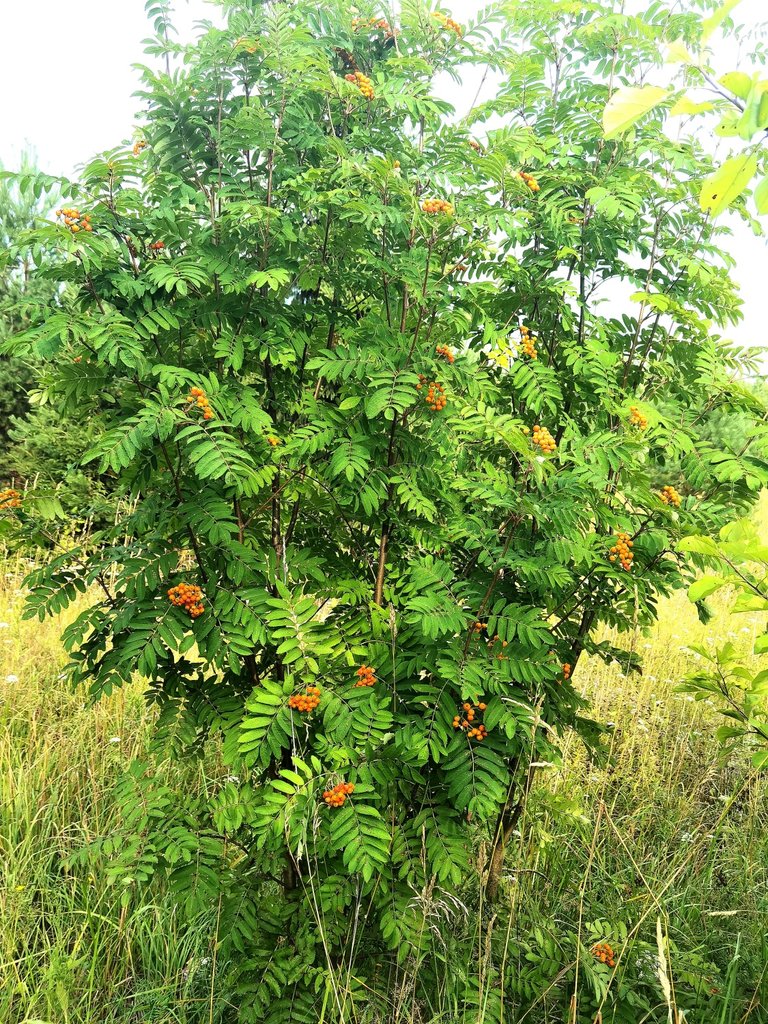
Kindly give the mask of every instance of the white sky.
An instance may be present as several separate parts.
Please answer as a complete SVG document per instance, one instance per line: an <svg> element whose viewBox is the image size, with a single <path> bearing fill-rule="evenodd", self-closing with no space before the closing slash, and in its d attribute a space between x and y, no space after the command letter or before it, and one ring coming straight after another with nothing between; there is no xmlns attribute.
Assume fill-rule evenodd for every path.
<svg viewBox="0 0 768 1024"><path fill-rule="evenodd" d="M144 61L142 41L152 33L140 0L0 0L0 94L3 98L0 164L14 170L23 148L33 148L42 170L55 174L71 174L78 164L130 136L139 102L132 95L139 84L138 73L131 65ZM733 219L734 236L728 246L739 262L734 275L741 287L746 319L731 335L744 346L759 345L768 349L768 318L764 312L768 262L767 242ZM194 23L204 18L218 18L220 9L201 0L177 0L175 20L181 39L192 39ZM768 0L742 0L735 13L742 24L752 27L768 17ZM466 19L486 4L482 0L442 0L441 7L452 8L456 19ZM723 72L738 66L740 55L736 39L717 49ZM477 88L473 83L469 89L447 85L445 95L463 111Z"/></svg>

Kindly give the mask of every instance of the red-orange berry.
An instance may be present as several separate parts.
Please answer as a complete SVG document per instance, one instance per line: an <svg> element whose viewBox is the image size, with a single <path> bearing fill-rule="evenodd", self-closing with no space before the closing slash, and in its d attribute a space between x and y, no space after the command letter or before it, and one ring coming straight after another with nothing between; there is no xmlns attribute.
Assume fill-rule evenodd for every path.
<svg viewBox="0 0 768 1024"><path fill-rule="evenodd" d="M433 412L438 412L444 409L447 403L443 386L437 382L433 381L428 383L427 387L428 389L425 397L425 401L429 409ZM417 385L417 390L422 390L427 379L422 375L419 375L420 379Z"/></svg>
<svg viewBox="0 0 768 1024"><path fill-rule="evenodd" d="M682 498L673 485L665 485L659 493L659 497L663 503L676 507L680 507Z"/></svg>
<svg viewBox="0 0 768 1024"><path fill-rule="evenodd" d="M432 215L444 215L450 217L454 215L454 205L442 198L434 198L422 201L421 208L423 212Z"/></svg>
<svg viewBox="0 0 768 1024"><path fill-rule="evenodd" d="M527 187L533 192L538 192L541 188L533 175L529 173L520 171L519 176L524 182Z"/></svg>
<svg viewBox="0 0 768 1024"><path fill-rule="evenodd" d="M555 451L557 446L555 441L548 429L537 424L533 426L532 443L540 448L544 454L549 454Z"/></svg>
<svg viewBox="0 0 768 1024"><path fill-rule="evenodd" d="M612 968L615 967L615 952L608 942L603 942L595 944L592 948L591 951L596 960Z"/></svg>
<svg viewBox="0 0 768 1024"><path fill-rule="evenodd" d="M311 713L320 703L321 690L316 687L307 687L304 693L291 695L288 700L288 707L301 713Z"/></svg>
<svg viewBox="0 0 768 1024"><path fill-rule="evenodd" d="M521 341L520 339L520 350L524 356L533 359L537 359L536 338L531 335L527 326L523 325L520 328Z"/></svg>
<svg viewBox="0 0 768 1024"><path fill-rule="evenodd" d="M354 71L356 72L345 75L346 80L356 85L362 95L370 101L374 99L375 95L372 80L360 71Z"/></svg>
<svg viewBox="0 0 768 1024"><path fill-rule="evenodd" d="M7 488L0 491L0 511L18 508L22 506L22 498L20 492L12 488Z"/></svg>
<svg viewBox="0 0 768 1024"><path fill-rule="evenodd" d="M333 807L339 807L343 805L350 794L354 791L355 787L354 783L340 783L335 786L323 792L323 799L328 806Z"/></svg>
<svg viewBox="0 0 768 1024"><path fill-rule="evenodd" d="M170 600L173 605L179 607L184 608L191 617L196 619L205 612L205 607L202 602L203 600L203 594L201 588L195 585L181 583L169 589L167 593Z"/></svg>
<svg viewBox="0 0 768 1024"><path fill-rule="evenodd" d="M634 555L631 549L634 543L627 532L618 532L616 536L616 543L610 548L609 559L612 562L619 561L622 567L626 571L631 570Z"/></svg>
<svg viewBox="0 0 768 1024"><path fill-rule="evenodd" d="M204 420L209 420L214 418L214 413L204 390L198 387L190 388L190 391L187 400L190 406L196 407L202 411Z"/></svg>
<svg viewBox="0 0 768 1024"><path fill-rule="evenodd" d="M89 214L81 215L79 209L71 207L65 207L56 211L56 217L62 220L64 224L73 234L78 234L82 229L90 233L93 229L90 223L91 217Z"/></svg>
<svg viewBox="0 0 768 1024"><path fill-rule="evenodd" d="M354 687L369 687L375 685L377 681L375 670L371 667L363 664L359 669L358 667L356 674L358 679Z"/></svg>
<svg viewBox="0 0 768 1024"><path fill-rule="evenodd" d="M646 429L648 425L648 421L645 415L640 411L638 407L633 405L630 408L629 424L641 431Z"/></svg>
<svg viewBox="0 0 768 1024"><path fill-rule="evenodd" d="M442 29L454 32L458 38L462 37L463 31L462 26L448 16L440 12L433 12L432 17L438 22Z"/></svg>

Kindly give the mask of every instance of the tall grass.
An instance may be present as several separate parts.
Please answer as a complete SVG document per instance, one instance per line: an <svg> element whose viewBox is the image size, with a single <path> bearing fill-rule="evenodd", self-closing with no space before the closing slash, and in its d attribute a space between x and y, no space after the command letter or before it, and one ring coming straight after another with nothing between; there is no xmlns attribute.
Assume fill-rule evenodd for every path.
<svg viewBox="0 0 768 1024"><path fill-rule="evenodd" d="M541 767L507 857L502 892L502 930L491 936L489 918L477 923L477 962L463 967L482 976L491 944L506 966L503 1019L541 1024L592 1019L583 1006L598 1007L596 1020L686 1020L717 1024L765 1020L768 997L768 787L738 752L723 760L713 735L719 720L713 707L675 692L675 686L693 663L687 644L719 642L727 633L747 648L764 623L756 616L731 617L724 598L705 627L682 595L664 603L658 625L648 634L610 638L643 655L645 673L628 675L620 660L611 666L583 657L573 681L591 699L594 718L612 724L604 760L592 757L573 735L565 740L562 764ZM131 759L147 752L152 723L137 684L91 706L84 695L70 692L60 676L65 661L58 640L63 622L22 621L21 565L9 563L0 592L0 1024L40 1021L52 1024L175 1024L214 1020L216 978L211 975L214 923L183 924L169 896L110 885L102 867L65 867L69 856L115 826L114 784ZM393 1021L496 1020L479 1009L470 1018L436 994L433 1006L416 1009L408 1003L406 975ZM616 968L588 993L589 976L576 968L598 938L613 942L619 954ZM640 983L659 994L653 1016L615 1017L615 994L626 1000ZM696 1015L676 1017L683 992L695 1000ZM478 860L484 857L483 837L478 835Z"/></svg>
<svg viewBox="0 0 768 1024"><path fill-rule="evenodd" d="M0 1022L14 1024L30 1019L60 1024L146 1020L182 1021L207 955L208 936L180 928L171 901L148 902L131 892L117 892L95 866L83 872L65 870L65 860L93 838L110 833L115 813L112 797L113 786L130 759L146 751L151 726L139 686L128 688L91 707L83 694L72 694L61 678L64 659L59 642L61 621L21 621L20 565L11 565L0 590Z"/></svg>

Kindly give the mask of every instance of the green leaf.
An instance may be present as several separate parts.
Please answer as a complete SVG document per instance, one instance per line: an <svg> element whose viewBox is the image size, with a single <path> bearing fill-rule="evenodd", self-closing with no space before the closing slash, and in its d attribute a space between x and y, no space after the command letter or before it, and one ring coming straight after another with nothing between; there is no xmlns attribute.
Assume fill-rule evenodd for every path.
<svg viewBox="0 0 768 1024"><path fill-rule="evenodd" d="M762 750L754 753L751 760L753 767L760 769L768 766L768 750Z"/></svg>
<svg viewBox="0 0 768 1024"><path fill-rule="evenodd" d="M716 217L733 203L747 187L757 169L757 157L753 152L729 158L721 167L706 179L700 195L700 205L702 210Z"/></svg>
<svg viewBox="0 0 768 1024"><path fill-rule="evenodd" d="M670 95L670 90L651 85L639 87L622 87L612 95L603 112L603 129L606 139L612 139L623 133Z"/></svg>
<svg viewBox="0 0 768 1024"><path fill-rule="evenodd" d="M677 546L678 551L707 555L714 557L719 557L720 553L716 544L711 538L704 536L692 536L681 539Z"/></svg>
<svg viewBox="0 0 768 1024"><path fill-rule="evenodd" d="M691 601L694 602L704 599L725 585L727 581L721 577L717 576L706 576L692 584L688 590L688 596Z"/></svg>

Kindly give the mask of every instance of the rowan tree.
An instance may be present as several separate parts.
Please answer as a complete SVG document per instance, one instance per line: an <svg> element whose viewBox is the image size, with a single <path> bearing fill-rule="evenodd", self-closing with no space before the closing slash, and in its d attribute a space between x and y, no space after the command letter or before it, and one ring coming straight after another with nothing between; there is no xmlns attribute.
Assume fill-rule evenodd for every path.
<svg viewBox="0 0 768 1024"><path fill-rule="evenodd" d="M36 233L38 244L56 246L68 301L9 347L47 359L45 390L62 417L90 409L108 425L88 459L117 478L134 503L95 548L67 550L30 576L29 614L45 616L90 588L95 600L65 632L73 679L99 696L141 675L158 713L157 756L196 756L219 749L223 765L202 798L161 785L149 765L136 765L122 785L126 832L96 844L126 889L164 872L191 914L215 907L219 954L242 1021L315 1021L322 1006L342 1017L351 1002L366 1002L372 1019L386 1019L401 965L413 967L416 1000L440 984L464 1005L499 1014L503 935L490 941L490 987L481 994L465 970L467 943L436 953L429 926L458 888L478 908L495 901L502 883L504 851L536 764L556 762L562 731L576 728L590 744L600 740L570 675L582 652L615 657L597 627L637 628L653 622L659 597L689 582L693 568L675 551L679 537L712 529L751 501L767 478L765 462L748 447L722 448L700 436L700 410L743 406L742 355L719 335L739 308L713 223L700 212L696 185L711 166L693 142L670 141L658 109L618 142L602 138L601 114L611 90L657 60L662 40L697 36L699 18L655 2L643 19L618 15L611 3L532 0L464 25L416 0L403 3L397 17L365 3L355 15L339 0L285 4L227 0L225 28L208 28L191 48L169 43L166 6L153 3L159 33L149 52L169 63L144 69L143 112L134 139L89 163L78 181L62 182L62 212ZM495 98L459 114L436 91L436 79L479 62L500 79ZM35 531L34 494L5 515L6 531ZM663 497L655 477L665 460L679 465L679 506ZM491 863L479 867L468 842L470 827L491 840ZM601 306L602 288L622 285L622 312Z"/></svg>

